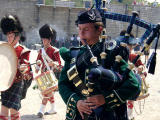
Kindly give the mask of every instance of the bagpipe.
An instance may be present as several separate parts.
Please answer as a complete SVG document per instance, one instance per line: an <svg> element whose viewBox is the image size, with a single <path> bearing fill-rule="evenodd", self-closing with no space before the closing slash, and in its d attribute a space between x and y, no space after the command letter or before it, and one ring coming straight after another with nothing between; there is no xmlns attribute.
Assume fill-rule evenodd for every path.
<svg viewBox="0 0 160 120"><path fill-rule="evenodd" d="M131 21L131 20L133 16L131 16L123 14L116 13L107 11L106 4L106 0L94 0L95 2L96 9L100 12L103 19L105 20L107 19L119 21L124 22L132 22L134 21ZM145 33L143 34L141 38L141 42L145 42L144 41L151 33L153 29L156 25L148 22L144 20L137 17L135 19L133 24L134 24L145 29L146 29Z"/></svg>
<svg viewBox="0 0 160 120"><path fill-rule="evenodd" d="M138 15L138 13L136 12L131 13L133 14L132 16L120 14L119 13L107 12L106 9L106 0L95 0L95 4L96 8L100 12L103 19L104 27L106 24L106 19L110 19L125 22L129 22L129 26L128 27L124 38L127 44L129 37L129 36L132 30L132 28L134 24L138 26L146 29L145 33L142 35L141 39L141 43L144 42L144 38L145 40L148 36L149 37L141 51L133 61L132 63L128 65L128 69L127 67L125 71L124 70L123 78L122 82L123 81L128 77L128 73L134 68L134 65L143 53L145 51L148 49L155 38L159 38L160 23L156 25L145 21L137 17ZM152 61L154 62L150 62L150 66L152 67L150 71L152 74L155 68L155 64L156 53L153 54L155 55L152 55L154 59ZM115 65L114 67L116 72L116 68L120 65L120 62L122 58L123 57L117 56L115 61ZM92 62L97 67L98 65L92 52L89 47L89 46L87 47L90 52L91 56L93 57ZM98 68L95 68L95 70L91 70L91 74L93 74L93 76L100 76L100 72L95 72L96 70ZM103 59L105 59L106 55L104 51L103 51L101 55L102 63L103 63ZM88 86L93 86L93 81L91 81L92 85L90 85ZM93 88L91 87L90 90L93 91ZM105 36L105 32L103 32L103 35ZM105 37L101 37L104 38L105 40ZM158 39L157 42L158 44ZM152 36L151 34L152 32ZM95 64L96 62L97 64ZM103 66L103 64L101 65ZM92 77L94 78L96 77ZM98 75L95 75L96 74ZM103 83L103 80L102 81Z"/></svg>
<svg viewBox="0 0 160 120"><path fill-rule="evenodd" d="M134 65L145 50L147 50L150 45L154 39L156 37L157 37L159 30L159 24L155 25L147 22L138 18L137 19L138 13L136 12L131 13L133 14L132 16L124 15L116 13L106 12L105 6L106 4L106 0L95 0L96 4L96 10L97 8L100 12L104 21L104 27L106 23L105 19L110 19L117 20L125 22L129 22L129 27L128 25L127 31L124 38L127 44L127 42L129 37L132 30L132 28L134 24L136 25L147 29L143 36L142 37L143 39L148 37L151 33L152 31L152 34L146 42L144 46L144 47L139 55L134 59L132 64L129 64L123 74L123 79L120 81L116 81L112 80L109 82L107 80L106 84L104 78L105 80L107 73L105 67L104 69L104 59L106 58L105 47L106 49L106 44L104 44L103 51L100 56L101 56L102 61L102 65L103 67L99 67L99 65L97 61L95 56L93 54L90 47L87 44L85 39L84 42L85 43L91 57L91 59L90 60L94 67L94 68L91 69L89 75L89 81L87 85L89 93L89 95L92 95L94 88L95 81L97 80L101 81L103 85L106 85L105 90L108 90L113 89L120 84L126 80L128 76L128 74L134 67ZM116 68L120 67L120 64L127 64L125 63L119 63L122 61L122 57L120 56L116 56L114 68L113 70L115 71L119 70ZM115 82L114 85L116 86L113 86L111 85L113 84L112 81L117 82L117 86ZM105 35L105 30L101 33ZM105 40L105 37L102 37L102 40ZM102 6L102 9L99 8ZM107 83L110 83L110 84L107 85ZM112 88L110 87L109 86L112 86L113 87Z"/></svg>
<svg viewBox="0 0 160 120"><path fill-rule="evenodd" d="M116 89L120 85L126 80L128 76L129 70L131 70L130 65L129 68L126 68L126 71L122 71L125 73L121 76L123 76L123 79L115 79L109 76L112 75L108 73L110 73L110 70L105 68L105 67L104 63L106 58L105 47L106 44L104 42L103 50L101 54L100 54L102 62L101 63L103 64L99 65L99 64L96 57L94 55L86 41L87 40L83 40L85 44L89 54L91 54L88 56L91 56L90 60L93 66L88 75L88 81L87 85L89 94L86 96L91 96L95 94L96 88L100 89L100 91L106 91ZM115 63L113 67L113 71L115 72L119 72L119 67L122 65L127 65L127 64L124 60L123 61L121 56L116 56ZM137 14L135 13L133 13L133 16L131 20L132 21L129 26L127 30L126 39L127 40L129 34L130 34L133 23ZM112 74L114 74L113 72Z"/></svg>
<svg viewBox="0 0 160 120"><path fill-rule="evenodd" d="M108 69L106 69L104 65L104 61L106 57L107 56L105 52L106 44L104 44L103 50L100 56L101 56L102 64L103 65L99 65L99 62L98 64L97 59L93 54L90 47L87 44L86 40L84 40L84 42L86 45L87 50L88 50L91 57L90 61L94 67L89 71L87 87L88 89L88 94L86 95L87 97L90 96L94 95L94 94L97 88L103 91L111 90L115 89L125 81L128 77L130 72L134 67L136 65L134 65L143 53L145 50L149 49L149 47L156 37L159 38L160 24L158 24L156 25L145 21L137 17L138 15L138 13L133 11L132 16L115 13L111 12L107 12L105 7L106 3L106 0L95 0L95 5L97 10L98 9L103 19L104 27L106 24L106 19L110 19L125 22L129 22L129 27L128 25L127 31L124 38L124 41L127 43L134 24L138 26L146 29L145 33L144 33L141 38L141 42L142 44L147 37L148 37L148 39L144 45L144 46L141 51L133 61L132 63L129 63L125 69L124 71L123 69L122 79L117 79L116 81L113 79L107 79L108 75ZM120 69L120 66L127 64L123 59L121 56L116 56L115 63L113 69L114 71L118 71L116 70ZM154 71L155 67L155 63L156 53L154 53L153 62L150 63L150 66L154 66L151 71ZM106 37L105 32L106 31L105 29L102 33L102 41L105 41ZM136 99L137 96L134 96L136 97L132 99ZM157 39L157 43L158 45L158 41Z"/></svg>

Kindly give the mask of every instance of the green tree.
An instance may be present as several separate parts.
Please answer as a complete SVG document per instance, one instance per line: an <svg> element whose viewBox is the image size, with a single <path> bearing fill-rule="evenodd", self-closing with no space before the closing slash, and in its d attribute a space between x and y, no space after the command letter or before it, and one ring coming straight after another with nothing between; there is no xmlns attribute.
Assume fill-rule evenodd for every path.
<svg viewBox="0 0 160 120"><path fill-rule="evenodd" d="M53 0L45 0L45 5L53 5Z"/></svg>

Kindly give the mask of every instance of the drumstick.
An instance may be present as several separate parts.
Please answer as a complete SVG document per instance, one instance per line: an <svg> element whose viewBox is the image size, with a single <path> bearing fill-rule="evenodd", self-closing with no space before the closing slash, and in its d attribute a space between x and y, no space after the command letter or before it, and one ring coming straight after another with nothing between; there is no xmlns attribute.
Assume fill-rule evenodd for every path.
<svg viewBox="0 0 160 120"><path fill-rule="evenodd" d="M39 60L34 63L32 63L25 66L29 66L31 65L38 64L36 65L42 64L41 60ZM29 63L30 63L28 60L24 59L24 62Z"/></svg>

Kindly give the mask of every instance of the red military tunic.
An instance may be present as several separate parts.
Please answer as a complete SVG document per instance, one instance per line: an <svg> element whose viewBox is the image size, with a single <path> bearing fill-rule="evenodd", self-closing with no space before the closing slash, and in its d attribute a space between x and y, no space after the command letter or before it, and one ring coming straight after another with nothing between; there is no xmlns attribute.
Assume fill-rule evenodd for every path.
<svg viewBox="0 0 160 120"><path fill-rule="evenodd" d="M62 67L60 58L59 51L57 48L50 46L50 48L49 46L45 52L46 52L46 53L50 58L51 59L55 62L59 63L58 64L58 66L56 66L56 69L59 71L61 71ZM42 55L42 49L40 49L37 59L37 60L41 60L42 62L42 70L40 71L44 72L44 70L46 67L46 66L43 60Z"/></svg>
<svg viewBox="0 0 160 120"><path fill-rule="evenodd" d="M130 54L129 57L129 59L131 62L136 58L137 54ZM143 63L142 62L139 58L135 64L136 67L141 66L139 65L143 65Z"/></svg>
<svg viewBox="0 0 160 120"><path fill-rule="evenodd" d="M59 52L60 51L56 48L51 46L46 49L48 50L45 50L46 53L51 60L53 60L53 62L57 62L58 63L53 69L54 72L60 72L62 68L60 57ZM45 94L42 93L44 97L42 101L42 104L45 105L46 105L49 100L52 105L54 102L54 95L51 93L54 91L50 92ZM43 59L42 54L43 53L41 48L38 54L37 61L40 60L41 60L42 64L41 73L42 71L42 73L46 71L45 67L46 69L46 67L45 63ZM46 102L43 101L47 100L46 101Z"/></svg>
<svg viewBox="0 0 160 120"><path fill-rule="evenodd" d="M23 79L27 79L27 77L32 77L32 73L30 71L30 66L28 66L28 70L24 73L26 74L22 74L19 69L19 68L21 64L25 64L29 65L30 64L29 61L30 51L21 45L19 45L15 47L15 49L17 56L18 60L18 64L16 76L14 80L14 82L18 82L22 80Z"/></svg>

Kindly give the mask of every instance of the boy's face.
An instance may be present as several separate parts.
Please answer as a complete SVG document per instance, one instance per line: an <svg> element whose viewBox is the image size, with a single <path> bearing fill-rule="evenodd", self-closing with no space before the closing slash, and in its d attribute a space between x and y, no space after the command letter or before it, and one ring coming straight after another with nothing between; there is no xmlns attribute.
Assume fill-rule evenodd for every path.
<svg viewBox="0 0 160 120"><path fill-rule="evenodd" d="M97 29L95 29L94 23L87 23L85 24L78 24L78 31L80 39L83 44L85 44L83 40L83 39L87 39L86 40L88 44L88 45L92 45L98 42L99 41L99 37L101 33L101 30Z"/></svg>
<svg viewBox="0 0 160 120"><path fill-rule="evenodd" d="M8 43L12 46L16 45L20 38L19 36L15 36L15 33L13 32L9 32L8 34L7 32L6 38L7 36Z"/></svg>
<svg viewBox="0 0 160 120"><path fill-rule="evenodd" d="M47 38L41 38L43 43L44 47L48 47L50 44L51 40Z"/></svg>

